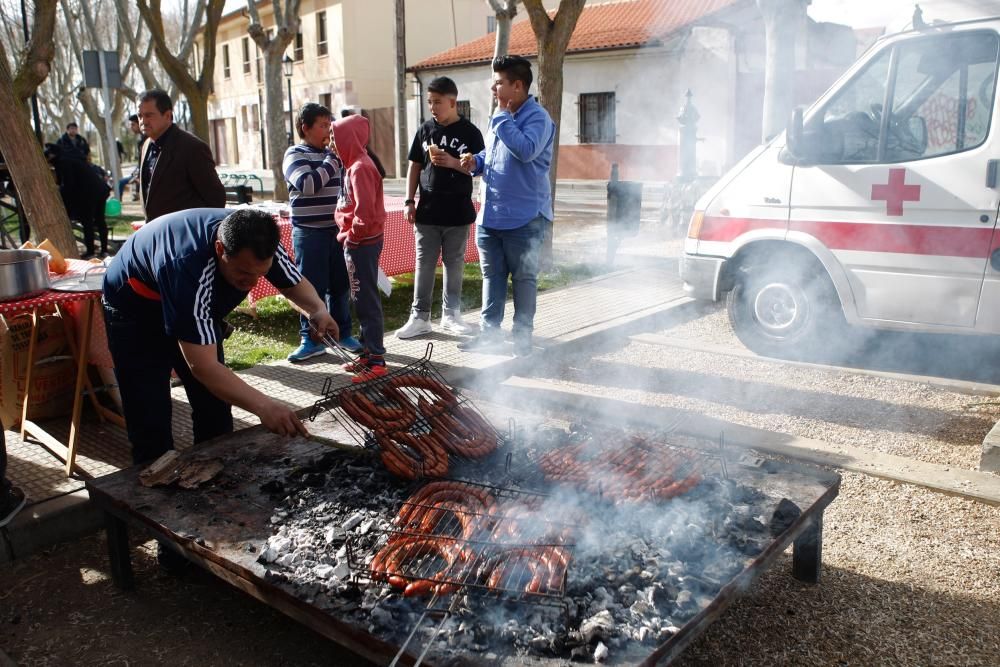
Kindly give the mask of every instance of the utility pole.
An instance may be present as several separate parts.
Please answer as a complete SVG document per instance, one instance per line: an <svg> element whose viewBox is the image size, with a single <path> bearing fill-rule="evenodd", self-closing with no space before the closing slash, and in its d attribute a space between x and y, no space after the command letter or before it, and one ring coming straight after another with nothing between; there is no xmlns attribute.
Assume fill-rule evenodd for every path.
<svg viewBox="0 0 1000 667"><path fill-rule="evenodd" d="M407 154L408 142L406 122L407 118L406 96L406 46L405 23L405 0L395 0L395 28L394 32L396 53L395 78L397 117L396 121L397 157L397 177L402 177L407 171Z"/></svg>

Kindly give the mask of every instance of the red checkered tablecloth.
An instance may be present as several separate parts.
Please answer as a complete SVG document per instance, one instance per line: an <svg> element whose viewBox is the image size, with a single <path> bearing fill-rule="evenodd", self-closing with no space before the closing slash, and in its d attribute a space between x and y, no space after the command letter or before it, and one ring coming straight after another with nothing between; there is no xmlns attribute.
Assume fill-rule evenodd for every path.
<svg viewBox="0 0 1000 667"><path fill-rule="evenodd" d="M384 242L380 260L380 266L387 277L413 272L415 268L415 245L412 225L405 220L404 197L385 197L384 201L387 216L384 233ZM248 300L251 305L256 301L267 296L274 296L280 293L267 281L261 278L248 296ZM276 217L281 235L281 242L290 256L294 259L292 244L292 225L287 218ZM474 233L470 233L466 249L465 262L479 262ZM478 201L475 205L478 212Z"/></svg>
<svg viewBox="0 0 1000 667"><path fill-rule="evenodd" d="M64 292L48 290L38 296L27 299L0 303L0 315L8 317L31 311L35 308L52 307L58 306L64 310L70 318L76 331L77 340L82 340L81 321L80 314L87 301L100 300L101 290L81 292ZM91 322L91 334L89 348L89 360L91 364L109 368L114 368L108 348L102 308L95 305ZM83 275L86 271L100 265L83 260L67 259L68 271L63 274L50 273L50 281Z"/></svg>

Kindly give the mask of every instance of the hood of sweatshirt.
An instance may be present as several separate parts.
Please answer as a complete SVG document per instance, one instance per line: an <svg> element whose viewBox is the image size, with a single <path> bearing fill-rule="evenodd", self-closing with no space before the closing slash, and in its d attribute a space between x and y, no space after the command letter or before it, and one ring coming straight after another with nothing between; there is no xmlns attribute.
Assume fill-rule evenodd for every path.
<svg viewBox="0 0 1000 667"><path fill-rule="evenodd" d="M367 155L366 148L370 135L370 128L368 119L360 115L354 114L338 120L333 125L334 140L338 152L346 167Z"/></svg>

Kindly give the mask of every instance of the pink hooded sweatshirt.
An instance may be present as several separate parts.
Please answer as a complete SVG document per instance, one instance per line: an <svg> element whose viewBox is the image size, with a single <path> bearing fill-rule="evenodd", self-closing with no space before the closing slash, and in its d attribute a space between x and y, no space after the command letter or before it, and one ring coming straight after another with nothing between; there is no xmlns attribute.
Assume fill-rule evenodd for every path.
<svg viewBox="0 0 1000 667"><path fill-rule="evenodd" d="M377 168L367 154L366 149L370 136L369 121L361 115L352 115L336 121L333 125L333 133L337 151L345 166L342 190L335 213L335 220L339 228L338 240L349 246L367 245L375 243L382 238L386 215L384 207L382 178Z"/></svg>

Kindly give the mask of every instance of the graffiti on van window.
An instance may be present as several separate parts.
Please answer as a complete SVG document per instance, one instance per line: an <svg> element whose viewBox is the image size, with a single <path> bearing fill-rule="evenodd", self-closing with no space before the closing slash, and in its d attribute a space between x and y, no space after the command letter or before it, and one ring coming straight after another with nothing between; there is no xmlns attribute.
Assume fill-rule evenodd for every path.
<svg viewBox="0 0 1000 667"><path fill-rule="evenodd" d="M959 99L946 94L938 93L926 101L918 113L926 121L927 131L927 146L924 156L957 151L960 147L958 139L960 106ZM969 97L966 102L964 139L960 148L967 148L979 144L985 136L989 118L975 97Z"/></svg>

